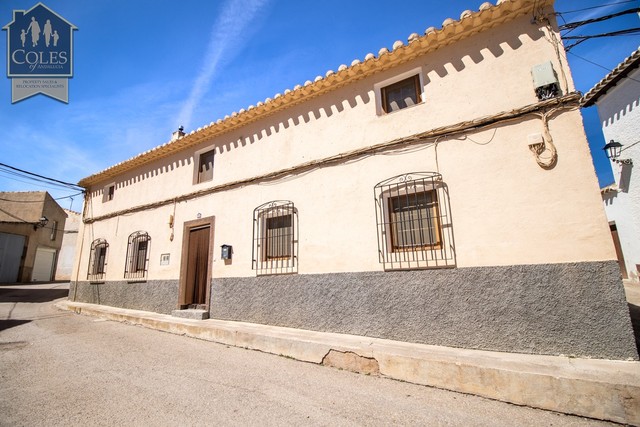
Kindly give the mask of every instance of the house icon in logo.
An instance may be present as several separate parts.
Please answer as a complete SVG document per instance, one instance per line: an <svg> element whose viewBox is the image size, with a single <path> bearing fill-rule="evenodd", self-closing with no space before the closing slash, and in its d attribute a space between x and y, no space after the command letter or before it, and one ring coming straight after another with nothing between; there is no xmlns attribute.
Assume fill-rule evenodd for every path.
<svg viewBox="0 0 640 427"><path fill-rule="evenodd" d="M28 10L13 10L13 20L2 28L7 31L7 76L13 80L13 90L15 96L16 88L20 94L20 100L40 92L61 100L59 86L63 83L65 95L67 91L67 79L73 76L73 34L77 27L40 2ZM15 81L19 79L23 79L19 84ZM22 96L28 92L33 92L27 96Z"/></svg>

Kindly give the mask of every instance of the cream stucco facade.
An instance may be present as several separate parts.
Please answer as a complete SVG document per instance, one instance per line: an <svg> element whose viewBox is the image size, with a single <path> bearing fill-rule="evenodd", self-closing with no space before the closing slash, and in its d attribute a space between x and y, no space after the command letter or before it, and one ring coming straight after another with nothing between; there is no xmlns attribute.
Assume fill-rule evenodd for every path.
<svg viewBox="0 0 640 427"><path fill-rule="evenodd" d="M465 11L459 20L446 20L443 27L379 53L225 118L81 181L88 190L70 299L167 312L182 305L190 233L203 225L211 227L206 308L214 317L448 345L522 352L575 354L595 357L636 358L619 277L615 275L615 257L570 73L559 39L550 1L544 2L533 23L531 2L512 0L493 6L485 2L478 12ZM393 250L396 257L421 250L436 258L446 245L447 262L435 264L383 264L391 230L389 197L377 192L377 184L396 176L393 186L403 191L418 172L434 177L425 193L438 186L436 214L437 241ZM296 266L284 275L265 275L256 268L262 255L255 242L270 238L260 228L259 207L274 201L287 201L295 215L291 257ZM549 319L585 302L581 299L601 292L593 278L613 284L608 305L614 312L618 349L604 350L607 332L584 329L576 333L592 342L571 347L576 337L563 336L579 319L555 318L563 332L539 333ZM418 103L386 114L381 99L387 87L417 75ZM541 102L533 89L532 67L551 62L561 93ZM146 257L142 280L127 280L125 270L131 266L132 234L144 231ZM194 184L202 153L214 151L212 180ZM476 314L462 313L460 319L424 318L455 304ZM90 274L97 256L92 247L98 241L108 244L99 278ZM232 259L221 258L221 245L232 245ZM535 305L556 306L557 311L542 314ZM464 332L488 319L483 331ZM537 157L529 145L543 143ZM439 330L433 335L405 330ZM352 306L339 307L353 298ZM382 325L377 314L390 322Z"/></svg>

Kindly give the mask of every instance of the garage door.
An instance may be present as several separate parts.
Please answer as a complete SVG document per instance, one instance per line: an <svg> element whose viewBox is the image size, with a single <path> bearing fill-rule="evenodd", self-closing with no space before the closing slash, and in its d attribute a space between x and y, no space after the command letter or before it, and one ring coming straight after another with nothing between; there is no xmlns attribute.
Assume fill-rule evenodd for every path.
<svg viewBox="0 0 640 427"><path fill-rule="evenodd" d="M5 233L0 233L0 283L6 283L17 282L21 259L24 247L25 240L25 236Z"/></svg>
<svg viewBox="0 0 640 427"><path fill-rule="evenodd" d="M53 270L56 252L54 249L37 247L32 276L32 281L51 281L53 276Z"/></svg>

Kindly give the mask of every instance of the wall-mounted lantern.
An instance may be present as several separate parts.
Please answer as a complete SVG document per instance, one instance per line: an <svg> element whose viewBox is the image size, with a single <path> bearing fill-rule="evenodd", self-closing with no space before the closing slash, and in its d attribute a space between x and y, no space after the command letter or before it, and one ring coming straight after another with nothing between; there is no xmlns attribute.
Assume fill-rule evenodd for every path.
<svg viewBox="0 0 640 427"><path fill-rule="evenodd" d="M43 228L47 225L48 221L48 219L44 216L42 216L39 220L38 222L34 223L34 230L36 230L39 228Z"/></svg>
<svg viewBox="0 0 640 427"><path fill-rule="evenodd" d="M606 144L603 148L608 158L612 161L619 164L632 164L632 159L617 159L620 155L622 150L623 144L613 140L610 140L610 142Z"/></svg>
<svg viewBox="0 0 640 427"><path fill-rule="evenodd" d="M232 259L232 247L233 246L229 245L224 244L226 245L221 245L221 259L225 260L229 260Z"/></svg>

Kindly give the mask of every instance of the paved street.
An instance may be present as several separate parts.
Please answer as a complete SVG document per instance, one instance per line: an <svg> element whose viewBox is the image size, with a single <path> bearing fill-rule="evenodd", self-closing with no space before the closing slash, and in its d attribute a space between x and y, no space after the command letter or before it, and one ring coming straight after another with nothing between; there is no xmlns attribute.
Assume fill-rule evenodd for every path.
<svg viewBox="0 0 640 427"><path fill-rule="evenodd" d="M240 349L109 321L58 311L53 306L53 300L66 296L68 284L46 284L40 285L0 286L0 425L154 425L388 425L541 426L598 426L611 424L527 408L471 396L376 377L357 374L253 351Z"/></svg>

